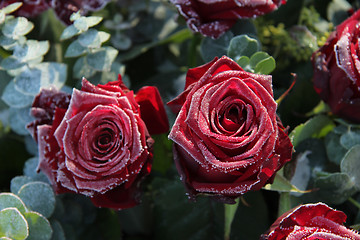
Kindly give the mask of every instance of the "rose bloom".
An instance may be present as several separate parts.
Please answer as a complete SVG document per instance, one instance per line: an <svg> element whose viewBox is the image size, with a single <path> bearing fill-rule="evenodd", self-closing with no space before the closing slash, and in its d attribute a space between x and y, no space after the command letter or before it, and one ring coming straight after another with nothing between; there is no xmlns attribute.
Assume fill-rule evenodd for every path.
<svg viewBox="0 0 360 240"><path fill-rule="evenodd" d="M265 234L260 237L261 240L288 240L292 239L297 240L306 239L327 240L331 239L338 240L360 240L360 235L354 230L347 228L343 225L345 223L347 216L343 212L335 210L322 203L318 203L314 204L305 204L293 209L279 217L270 228L269 233Z"/></svg>
<svg viewBox="0 0 360 240"><path fill-rule="evenodd" d="M203 35L208 37L217 38L233 26L239 18L253 18L273 11L286 2L285 0L258 0L254 1L242 0L170 0L177 8L186 21L189 28L195 32L199 32Z"/></svg>
<svg viewBox="0 0 360 240"><path fill-rule="evenodd" d="M330 107L333 113L338 116L356 123L360 123L360 58L359 46L360 28L360 11L356 11L352 16L336 27L336 29L330 36L324 46L323 46L313 54L312 59L314 70L314 75L313 80L315 90L320 96Z"/></svg>
<svg viewBox="0 0 360 240"><path fill-rule="evenodd" d="M174 142L173 149L176 166L191 196L201 193L211 194L225 201L231 201L235 198L250 190L258 190L266 184L272 182L276 172L292 157L292 145L276 113L277 105L273 98L272 77L268 75L262 75L245 72L236 62L225 56L197 68L191 69L187 72L185 91L167 104L176 112L180 110L169 136Z"/></svg>
<svg viewBox="0 0 360 240"><path fill-rule="evenodd" d="M117 81L95 86L83 78L81 90L74 89L71 96L65 93L54 90L42 90L39 95L35 98L31 113L37 119L27 127L38 142L39 156L39 169L47 175L56 193L74 192L89 196L94 204L99 207L107 207L117 209L130 208L139 202L140 190L140 183L144 177L150 173L152 161L152 146L154 142L149 134L167 132L169 128L164 108L159 93L155 87L145 87L139 90L137 96L123 85L121 78ZM154 129L148 129L146 124L153 121L158 123Z"/></svg>
<svg viewBox="0 0 360 240"><path fill-rule="evenodd" d="M71 24L70 17L72 13L79 11L83 14L85 14L89 11L95 11L99 10L105 6L110 0L19 0L0 0L0 8L2 8L13 3L17 2L21 2L24 4L14 13L19 16L30 17L34 17L38 15L44 11L50 8L54 9L56 14L63 22L67 24Z"/></svg>

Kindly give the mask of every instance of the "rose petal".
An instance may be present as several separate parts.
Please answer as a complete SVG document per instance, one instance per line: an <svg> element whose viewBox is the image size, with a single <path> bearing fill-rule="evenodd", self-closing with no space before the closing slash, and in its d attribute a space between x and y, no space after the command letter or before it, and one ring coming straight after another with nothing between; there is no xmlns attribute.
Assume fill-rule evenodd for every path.
<svg viewBox="0 0 360 240"><path fill-rule="evenodd" d="M168 132L169 126L167 115L159 92L157 88L150 86L140 88L135 97L136 102L140 105L140 115L142 119L145 123L150 134L160 134Z"/></svg>

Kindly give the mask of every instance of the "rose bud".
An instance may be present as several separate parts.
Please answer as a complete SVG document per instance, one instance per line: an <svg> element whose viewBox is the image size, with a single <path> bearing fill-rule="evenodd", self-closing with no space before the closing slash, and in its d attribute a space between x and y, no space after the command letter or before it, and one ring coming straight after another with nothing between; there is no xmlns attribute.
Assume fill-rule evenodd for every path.
<svg viewBox="0 0 360 240"><path fill-rule="evenodd" d="M255 74L244 71L238 64L226 56L196 68L190 69L187 74L186 79L185 91L167 104L175 111L180 111L168 137L174 141L173 150L177 169L190 195L194 196L200 193L210 194L225 201L233 202L233 199L251 190L258 190L268 183L272 183L275 174L285 163L291 159L292 151L292 145L286 133L284 128L276 114L277 105L273 97L272 82L272 76Z"/></svg>
<svg viewBox="0 0 360 240"><path fill-rule="evenodd" d="M155 119L163 119L155 131L159 133L164 133L168 131L167 119L161 99L157 91L150 87L145 88L145 92L150 99L142 96L142 102L146 102L144 109L154 104L151 109L152 117L149 112L142 114L142 109L132 91L126 88L119 75L119 80L102 85L94 86L83 78L81 91L74 89L71 98L66 94L53 90L42 90L33 103L31 114L37 119L28 126L38 143L39 155L39 169L47 175L56 193L72 192L82 194L90 197L95 206L122 209L135 206L139 202L140 192L140 183L144 177L150 173L152 161L152 146L154 141L150 136L146 123Z"/></svg>
<svg viewBox="0 0 360 240"><path fill-rule="evenodd" d="M67 24L71 24L70 17L74 12L81 11L82 14L86 14L89 11L96 11L101 9L111 0L21 0L23 1L15 0L10 0L6 1L0 1L0 9L16 2L22 2L23 4L16 12L15 10L15 15L19 16L30 17L34 17L38 15L44 11L50 8L54 9L56 14L60 20Z"/></svg>
<svg viewBox="0 0 360 240"><path fill-rule="evenodd" d="M335 31L331 33L325 45L312 54L312 60L314 71L313 81L315 91L319 94L323 101L329 105L333 113L340 117L356 123L360 123L360 64L359 55L360 17L360 9L341 24L337 26Z"/></svg>
<svg viewBox="0 0 360 240"><path fill-rule="evenodd" d="M231 28L236 23L237 19L244 18L253 18L276 10L280 5L285 3L287 1L281 0L259 0L255 1L241 0L218 0L214 1L204 0L170 0L177 8L186 21L189 28L195 32L199 32L203 35L208 37L217 38Z"/></svg>
<svg viewBox="0 0 360 240"><path fill-rule="evenodd" d="M322 203L317 203L315 204L305 204L289 211L278 218L270 228L269 233L261 235L260 240L287 240L294 239L299 240L304 239L316 239L320 240L337 239L344 239L360 240L360 235L354 230L347 228L343 225L345 223L347 216L343 212L335 210Z"/></svg>

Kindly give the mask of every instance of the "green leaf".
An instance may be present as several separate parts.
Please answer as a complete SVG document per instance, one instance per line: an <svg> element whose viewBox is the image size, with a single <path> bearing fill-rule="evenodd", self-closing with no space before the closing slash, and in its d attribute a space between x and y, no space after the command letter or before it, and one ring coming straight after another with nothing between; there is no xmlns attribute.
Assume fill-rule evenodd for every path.
<svg viewBox="0 0 360 240"><path fill-rule="evenodd" d="M89 66L88 64L85 56L81 57L75 62L73 69L73 74L75 78L81 79L82 77L89 78L94 75L96 74L96 70Z"/></svg>
<svg viewBox="0 0 360 240"><path fill-rule="evenodd" d="M340 142L341 146L342 146L348 150L349 149L356 145L360 144L360 130L356 129L353 129L350 127L349 126L346 132L347 133L342 134L340 138Z"/></svg>
<svg viewBox="0 0 360 240"><path fill-rule="evenodd" d="M331 119L323 115L319 115L310 119L304 123L297 126L289 135L294 147L295 147L302 141L308 138L318 138L326 136L334 127L335 125Z"/></svg>
<svg viewBox="0 0 360 240"><path fill-rule="evenodd" d="M20 135L29 135L29 131L24 127L34 119L29 115L30 109L29 107L19 108L15 108L11 107L9 113L9 120L11 129ZM32 99L28 101L29 106L33 101Z"/></svg>
<svg viewBox="0 0 360 240"><path fill-rule="evenodd" d="M9 14L15 11L20 8L23 4L22 2L16 2L14 3L13 3L7 6L2 9L5 13L5 14Z"/></svg>
<svg viewBox="0 0 360 240"><path fill-rule="evenodd" d="M39 162L38 157L34 157L27 160L24 165L23 172L23 174L26 175L22 177L29 177L29 178L34 180L35 181L39 181L49 183L48 179L45 174L41 171L38 172L37 170ZM18 190L15 192L17 193L21 186L19 186Z"/></svg>
<svg viewBox="0 0 360 240"><path fill-rule="evenodd" d="M19 210L19 212L23 214L26 212L26 208L24 204L20 198L14 194L12 193L0 193L0 211L6 208L13 207Z"/></svg>
<svg viewBox="0 0 360 240"><path fill-rule="evenodd" d="M15 89L23 94L35 96L40 90L41 84L41 72L39 69L33 68L27 68L19 74L19 75L15 77L14 81L15 85Z"/></svg>
<svg viewBox="0 0 360 240"><path fill-rule="evenodd" d="M81 17L75 20L73 24L75 28L82 32L87 31L89 27L86 20L86 17L81 16Z"/></svg>
<svg viewBox="0 0 360 240"><path fill-rule="evenodd" d="M70 17L70 21L72 21L73 22L81 17L81 15L80 11L78 11L73 13L72 13Z"/></svg>
<svg viewBox="0 0 360 240"><path fill-rule="evenodd" d="M329 163L327 158L326 151L323 139L313 138L308 138L303 141L296 147L293 161L290 162L284 170L286 170L286 176L291 176L290 182L302 191L308 189L313 190L312 182L317 172L321 171L325 171ZM296 193L292 193L291 196L300 196ZM306 195L302 197L307 197ZM305 194L310 195L311 194Z"/></svg>
<svg viewBox="0 0 360 240"><path fill-rule="evenodd" d="M14 81L11 81L5 88L3 92L3 94L1 98L5 103L11 107L16 108L23 108L31 105L33 98L34 97L30 95L26 95L22 93L16 89Z"/></svg>
<svg viewBox="0 0 360 240"><path fill-rule="evenodd" d="M50 46L48 41L44 41L28 40L25 44L21 45L16 45L14 48L13 56L18 59L22 62L27 62L31 60L36 59L43 56L44 55L48 52Z"/></svg>
<svg viewBox="0 0 360 240"><path fill-rule="evenodd" d="M92 27L99 24L103 19L102 17L98 16L89 16L85 18L86 24L87 22L88 27Z"/></svg>
<svg viewBox="0 0 360 240"><path fill-rule="evenodd" d="M247 56L241 56L237 61L237 62L243 69L247 71L248 70L252 71L250 70L252 70L250 66L250 58Z"/></svg>
<svg viewBox="0 0 360 240"><path fill-rule="evenodd" d="M24 216L27 221L29 229L29 234L27 240L50 240L52 235L52 229L48 220L40 214L36 212L28 212L24 214Z"/></svg>
<svg viewBox="0 0 360 240"><path fill-rule="evenodd" d="M24 217L17 208L7 208L0 211L0 237L7 237L12 239L21 240L26 239L28 236L28 225L25 218Z"/></svg>
<svg viewBox="0 0 360 240"><path fill-rule="evenodd" d="M41 87L46 88L51 87L55 87L59 89L61 89L64 85L67 78L67 65L63 63L51 62L46 62L39 64L35 67L38 68L41 72L41 84L40 82Z"/></svg>
<svg viewBox="0 0 360 240"><path fill-rule="evenodd" d="M4 49L8 50L12 50L15 45L18 44L18 41L14 39L7 37L3 35L1 35L0 38L0 44ZM19 42L21 42L20 40Z"/></svg>
<svg viewBox="0 0 360 240"><path fill-rule="evenodd" d="M20 38L18 37L23 36L30 32L33 28L35 26L24 17L16 17L18 18L9 19L9 20L5 22L4 26L2 28L2 33L7 37L15 39Z"/></svg>
<svg viewBox="0 0 360 240"><path fill-rule="evenodd" d="M60 37L60 40L66 40L71 38L81 33L81 31L74 27L76 26L73 25L69 25L71 26L66 27L62 33Z"/></svg>
<svg viewBox="0 0 360 240"><path fill-rule="evenodd" d="M79 40L75 40L70 44L65 53L65 57L68 58L74 57L78 57L86 53L88 49L80 44Z"/></svg>
<svg viewBox="0 0 360 240"><path fill-rule="evenodd" d="M335 205L341 204L347 200L348 198L356 192L356 187L355 189L354 183L350 178L348 174L344 173L332 173L324 176L321 176L315 179L314 188L319 190L315 192L318 197L322 201L332 204L337 204Z"/></svg>
<svg viewBox="0 0 360 240"><path fill-rule="evenodd" d="M355 145L347 152L341 162L340 168L342 173L347 173L349 176L352 182L354 182L354 183L358 190L360 190L360 170L359 172L360 166L360 160L359 162L360 156L360 145Z"/></svg>
<svg viewBox="0 0 360 240"><path fill-rule="evenodd" d="M18 69L23 67L27 64L20 61L20 60L13 56L8 56L10 57L4 58L1 62L1 67L6 70L9 70Z"/></svg>
<svg viewBox="0 0 360 240"><path fill-rule="evenodd" d="M99 35L97 30L93 29L89 29L89 30L79 36L78 40L80 44L84 47L89 48L99 48L101 45L101 43Z"/></svg>
<svg viewBox="0 0 360 240"><path fill-rule="evenodd" d="M119 51L114 48L110 47L105 47L95 51L94 53L89 54L85 56L87 63L90 66L94 69L98 71L109 71L111 68L111 66L116 57Z"/></svg>
<svg viewBox="0 0 360 240"><path fill-rule="evenodd" d="M31 210L39 213L43 215L44 217L49 218L52 214L55 208L55 196L53 191L49 184L41 182L32 182L24 185L19 189L18 195L23 201L27 207Z"/></svg>
<svg viewBox="0 0 360 240"><path fill-rule="evenodd" d="M334 131L333 131L326 135L325 139L325 143L327 155L329 160L334 163L338 165L340 165L342 159L346 153L348 149L344 148L340 143L340 137L342 136Z"/></svg>
<svg viewBox="0 0 360 240"><path fill-rule="evenodd" d="M109 33L101 31L99 31L98 34L100 38L101 43L103 43L109 40L111 36Z"/></svg>
<svg viewBox="0 0 360 240"><path fill-rule="evenodd" d="M329 112L330 111L331 111L329 106L323 101L321 101L323 100L319 101L318 105L313 108L310 112L306 113L306 115L310 117L316 115Z"/></svg>
<svg viewBox="0 0 360 240"><path fill-rule="evenodd" d="M12 178L11 182L10 187L11 192L15 194L18 194L19 191L22 186L33 181L32 178L31 178L27 176L17 176L13 178Z"/></svg>
<svg viewBox="0 0 360 240"><path fill-rule="evenodd" d="M259 51L253 54L250 59L250 65L254 70L255 73L260 74L269 74L274 70L276 66L275 59L268 54L268 53Z"/></svg>
<svg viewBox="0 0 360 240"><path fill-rule="evenodd" d="M98 32L97 30L93 29L89 29L88 31L80 35L78 39L80 45L86 48L99 48L103 42L107 41L110 37L110 34L103 32Z"/></svg>
<svg viewBox="0 0 360 240"><path fill-rule="evenodd" d="M207 38L203 38L203 39L200 46L200 51L202 58L205 62L208 62L212 60L216 57L222 57L222 56L227 54L228 47L230 42L234 35L229 31L227 32L217 39Z"/></svg>
<svg viewBox="0 0 360 240"><path fill-rule="evenodd" d="M268 53L261 51L259 51L255 53L250 57L250 65L254 70L256 66L256 65L263 60L267 59L267 58L271 57Z"/></svg>
<svg viewBox="0 0 360 240"><path fill-rule="evenodd" d="M275 177L274 181L272 184L268 184L263 187L263 189L272 191L285 192L302 193L306 193L309 191L304 191L300 190L295 186L291 184L289 180L287 180L284 176L279 173L277 173Z"/></svg>
<svg viewBox="0 0 360 240"><path fill-rule="evenodd" d="M127 35L120 32L116 33L112 36L111 41L112 45L116 48L123 51L126 50L127 50L131 47L132 43L132 40Z"/></svg>
<svg viewBox="0 0 360 240"><path fill-rule="evenodd" d="M246 56L250 57L260 49L260 46L257 40L246 35L240 35L231 39L227 54L228 56L236 61L242 56Z"/></svg>

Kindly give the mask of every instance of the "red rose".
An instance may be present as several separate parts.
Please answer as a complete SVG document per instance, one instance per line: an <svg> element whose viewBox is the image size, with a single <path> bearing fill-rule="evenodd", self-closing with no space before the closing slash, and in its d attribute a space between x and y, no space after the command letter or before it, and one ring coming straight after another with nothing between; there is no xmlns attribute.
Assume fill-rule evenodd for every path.
<svg viewBox="0 0 360 240"><path fill-rule="evenodd" d="M117 209L129 208L137 204L139 199L139 184L144 177L150 173L152 160L152 148L153 140L149 135L146 123L155 119L163 119L156 130L158 134L168 132L167 117L164 113L163 106L157 90L153 87L147 87L139 91L146 91L151 99L142 98L142 102L149 106L155 102L158 109L152 108L152 116L147 114L145 119L133 93L126 88L119 77L118 81L96 86L83 79L81 91L74 89L70 101L63 102L67 95L53 90L43 90L35 99L32 110L32 115L38 119L28 126L38 143L39 153L39 167L48 177L57 193L72 192L83 194L90 197L93 203L99 207L107 207Z"/></svg>
<svg viewBox="0 0 360 240"><path fill-rule="evenodd" d="M250 190L258 190L267 183L272 182L275 173L292 157L292 145L281 123L276 114L277 105L273 98L272 85L272 78L268 75L260 75L246 72L235 62L224 56L205 65L189 70L186 79L185 91L168 104L176 111L181 109L168 138L174 141L174 158L178 170L191 196L200 193L214 194L218 197L232 199Z"/></svg>
<svg viewBox="0 0 360 240"><path fill-rule="evenodd" d="M323 46L313 54L312 59L314 70L314 86L315 90L320 96L330 107L333 113L345 119L360 123L360 58L359 42L360 32L360 9L341 24L337 26L336 30L330 36L324 46Z"/></svg>
<svg viewBox="0 0 360 240"><path fill-rule="evenodd" d="M253 18L273 11L278 8L281 4L287 2L283 0L259 0L255 1L241 0L170 0L178 9L181 15L185 18L190 29L191 29L195 32L200 32L202 35L214 38L218 38L222 34L231 28L239 18Z"/></svg>
<svg viewBox="0 0 360 240"><path fill-rule="evenodd" d="M306 204L293 209L279 217L271 227L269 233L265 234L260 237L261 240L288 240L292 239L296 240L307 239L327 240L331 239L346 240L344 239L360 240L360 235L355 231L347 228L343 225L347 217L343 212L335 210L322 203L318 203L314 204Z"/></svg>
<svg viewBox="0 0 360 240"><path fill-rule="evenodd" d="M34 17L38 15L49 8L53 8L56 14L63 22L67 24L71 24L70 18L71 14L75 12L80 11L85 14L89 11L96 11L104 7L110 0L9 0L5 1L0 1L0 9L16 2L21 2L24 4L14 13L19 16L30 17Z"/></svg>

